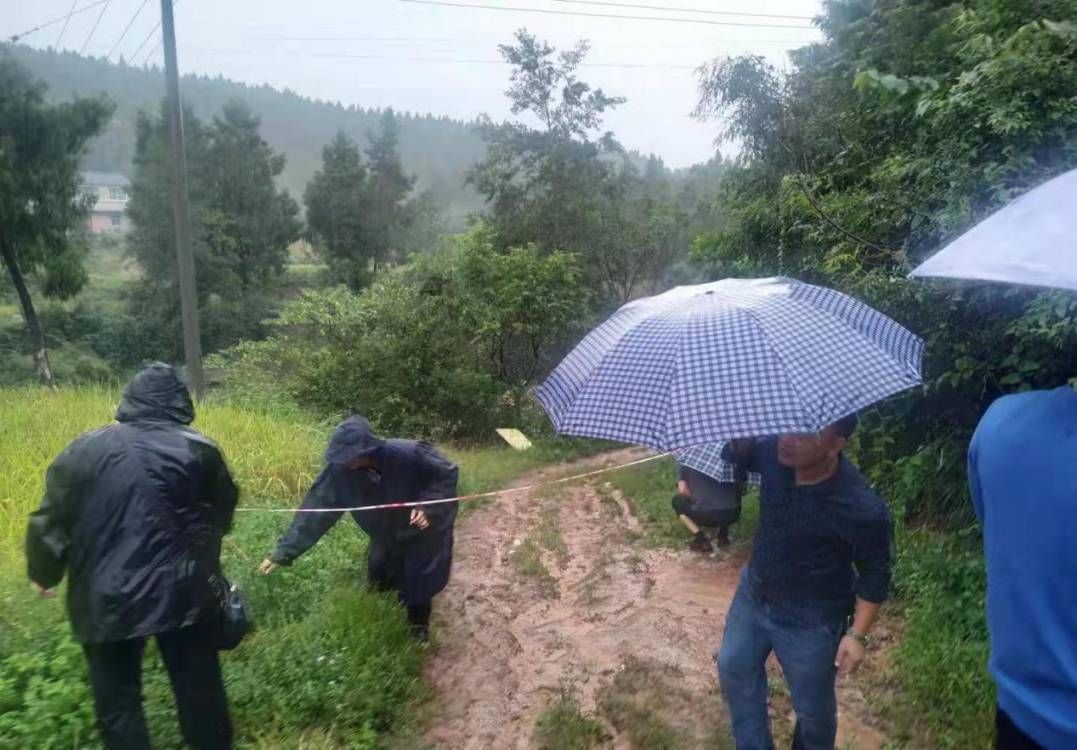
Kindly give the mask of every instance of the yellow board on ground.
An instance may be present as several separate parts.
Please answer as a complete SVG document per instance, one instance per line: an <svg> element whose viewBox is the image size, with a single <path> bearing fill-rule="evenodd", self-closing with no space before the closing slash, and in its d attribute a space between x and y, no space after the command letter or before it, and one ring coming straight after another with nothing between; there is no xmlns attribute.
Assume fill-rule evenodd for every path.
<svg viewBox="0 0 1077 750"><path fill-rule="evenodd" d="M499 428L495 430L499 436L513 448L519 451L530 449L533 445L530 441L522 432L517 429L511 428Z"/></svg>

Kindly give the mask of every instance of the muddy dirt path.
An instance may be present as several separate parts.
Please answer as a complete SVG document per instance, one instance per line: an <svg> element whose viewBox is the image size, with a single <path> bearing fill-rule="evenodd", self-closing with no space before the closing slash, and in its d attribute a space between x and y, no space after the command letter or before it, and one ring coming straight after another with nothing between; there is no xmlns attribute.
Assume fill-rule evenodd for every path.
<svg viewBox="0 0 1077 750"><path fill-rule="evenodd" d="M627 502L600 479L586 484L562 485L487 505L468 514L459 524L452 584L436 603L437 644L426 673L436 693L435 712L425 739L431 746L455 750L521 750L552 743L535 728L544 711L565 697L605 735L599 746L616 748L733 747L716 685L712 659L747 551L743 547L717 559L688 552L646 549L637 541L639 526ZM840 687L841 719L838 747L877 750L885 743L855 681L848 681ZM527 476L519 484L633 460L645 454L627 449ZM774 664L772 712L777 740L790 732L792 711Z"/></svg>

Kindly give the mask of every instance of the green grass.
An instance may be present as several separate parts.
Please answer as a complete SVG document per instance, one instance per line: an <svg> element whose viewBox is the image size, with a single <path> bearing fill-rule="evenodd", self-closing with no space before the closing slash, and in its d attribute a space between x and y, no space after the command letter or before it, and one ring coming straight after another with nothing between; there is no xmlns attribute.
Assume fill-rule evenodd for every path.
<svg viewBox="0 0 1077 750"><path fill-rule="evenodd" d="M993 739L995 690L986 667L989 648L985 609L986 573L980 545L976 533L948 534L926 530L906 530L899 533L895 585L905 621L904 637L893 656L901 694L888 711L903 734L913 735L917 726L927 723L935 745L941 748L989 748Z"/></svg>
<svg viewBox="0 0 1077 750"><path fill-rule="evenodd" d="M556 495L542 495L532 496L537 507L525 536L510 554L510 561L515 569L520 573L535 580L546 596L556 596L558 592L558 583L547 567L547 555L552 556L557 564L562 566L568 561L568 550L561 533L558 517L558 501Z"/></svg>
<svg viewBox="0 0 1077 750"><path fill-rule="evenodd" d="M108 312L121 312L123 307L123 292L128 285L142 276L139 266L127 257L122 239L118 238L98 238L92 244L85 263L85 268L89 278L83 290L76 298L77 303L87 304Z"/></svg>
<svg viewBox="0 0 1077 750"><path fill-rule="evenodd" d="M536 721L534 740L535 750L588 750L603 745L609 738L608 733L602 723L583 713L577 699L570 690L563 689L557 698L544 709Z"/></svg>
<svg viewBox="0 0 1077 750"><path fill-rule="evenodd" d="M224 670L239 747L370 748L411 721L410 713L425 691L421 678L422 651L410 640L402 614L392 599L363 591L365 539L349 519L343 519L324 540L291 567L267 577L256 574L255 567L291 520L291 514L240 513L222 554L224 569L248 595L259 626L241 648L224 656ZM69 388L54 392L30 387L0 389L0 622L0 747L98 747L81 649L71 639L62 603L33 597L25 581L22 543L27 514L39 504L46 465L76 434L110 422L119 393L109 388ZM250 409L212 400L201 407L194 426L218 441L242 490L242 506L296 506L315 475L331 425L313 422L291 409ZM471 492L501 487L523 472L588 449L585 443L548 444L522 454L499 448L450 451L461 464L462 487ZM147 713L156 747L176 747L179 742L166 673L150 648L144 673Z"/></svg>
<svg viewBox="0 0 1077 750"><path fill-rule="evenodd" d="M510 554L510 561L515 570L522 575L533 580L539 587L543 594L548 597L556 597L558 592L557 580L550 572L543 560L543 549L534 537L529 536L524 538L520 544L514 548Z"/></svg>
<svg viewBox="0 0 1077 750"><path fill-rule="evenodd" d="M701 698L683 686L684 675L677 668L641 658L630 657L610 683L598 693L598 706L601 714L622 736L627 738L631 747L653 750L733 749L725 709L717 692Z"/></svg>

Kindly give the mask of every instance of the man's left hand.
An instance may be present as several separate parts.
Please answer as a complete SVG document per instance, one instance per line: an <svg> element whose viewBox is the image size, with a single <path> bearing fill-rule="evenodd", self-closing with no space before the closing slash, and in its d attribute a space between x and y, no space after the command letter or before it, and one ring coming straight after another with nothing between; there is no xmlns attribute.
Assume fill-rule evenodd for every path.
<svg viewBox="0 0 1077 750"><path fill-rule="evenodd" d="M866 652L865 646L856 639L849 635L845 635L840 642L835 659L835 665L838 669L839 676L844 677L854 673L859 667L865 658Z"/></svg>
<svg viewBox="0 0 1077 750"><path fill-rule="evenodd" d="M430 524L429 520L424 511L417 509L413 509L411 513L410 524L422 530L426 530Z"/></svg>

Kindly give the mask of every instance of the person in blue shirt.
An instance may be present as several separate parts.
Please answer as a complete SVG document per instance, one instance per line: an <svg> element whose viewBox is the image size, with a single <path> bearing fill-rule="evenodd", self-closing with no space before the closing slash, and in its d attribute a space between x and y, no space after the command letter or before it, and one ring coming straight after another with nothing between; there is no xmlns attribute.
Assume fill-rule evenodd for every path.
<svg viewBox="0 0 1077 750"><path fill-rule="evenodd" d="M733 441L725 456L741 469L761 474L759 523L752 553L731 606L717 660L721 690L730 710L733 734L738 750L772 750L774 746L768 719L766 660L773 652L782 666L797 717L792 748L807 750L833 750L837 727L836 675L854 672L864 659L867 636L888 593L891 575L892 522L888 507L842 453L857 424L851 415L815 434L788 434L766 439Z"/></svg>
<svg viewBox="0 0 1077 750"><path fill-rule="evenodd" d="M1002 397L987 410L973 436L968 455L968 475L973 504L982 526L987 572L987 614L991 645L989 669L997 685L996 748L1008 750L1070 750L1077 747L1077 393L1070 386L1048 391L1034 391Z"/></svg>

